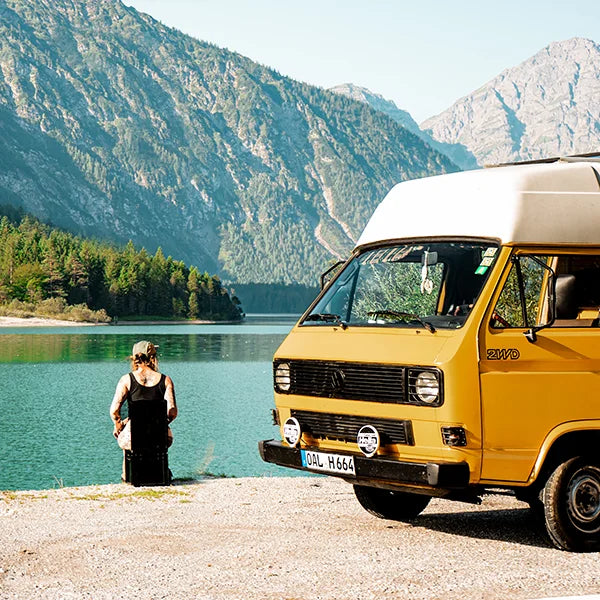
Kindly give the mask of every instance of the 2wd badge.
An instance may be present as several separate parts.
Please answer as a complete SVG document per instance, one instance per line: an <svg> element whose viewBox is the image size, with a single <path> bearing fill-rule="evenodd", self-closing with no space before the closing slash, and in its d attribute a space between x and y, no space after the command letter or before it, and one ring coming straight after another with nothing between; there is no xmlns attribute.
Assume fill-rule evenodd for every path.
<svg viewBox="0 0 600 600"><path fill-rule="evenodd" d="M292 447L296 446L301 436L301 427L299 422L295 417L290 417L285 421L283 431L283 435L286 442Z"/></svg>
<svg viewBox="0 0 600 600"><path fill-rule="evenodd" d="M370 425L365 425L358 431L357 438L357 444L362 453L367 457L371 457L376 454L380 446L380 436L378 430L374 427Z"/></svg>

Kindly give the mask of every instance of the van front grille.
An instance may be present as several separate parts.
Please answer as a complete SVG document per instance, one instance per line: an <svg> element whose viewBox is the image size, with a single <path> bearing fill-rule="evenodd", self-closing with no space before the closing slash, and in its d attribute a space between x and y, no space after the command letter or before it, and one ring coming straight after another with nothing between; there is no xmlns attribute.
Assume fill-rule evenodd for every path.
<svg viewBox="0 0 600 600"><path fill-rule="evenodd" d="M299 421L302 431L308 433L316 439L326 439L339 440L347 442L356 442L358 431L365 425L370 425L376 428L381 436L381 445L395 444L414 445L414 440L411 421L405 420L377 419L352 415L343 415L296 410L292 410L290 415Z"/></svg>
<svg viewBox="0 0 600 600"><path fill-rule="evenodd" d="M405 376L406 368L401 366L374 364L308 360L290 360L290 388L289 393L301 395L333 398L393 403L407 403L405 391Z"/></svg>

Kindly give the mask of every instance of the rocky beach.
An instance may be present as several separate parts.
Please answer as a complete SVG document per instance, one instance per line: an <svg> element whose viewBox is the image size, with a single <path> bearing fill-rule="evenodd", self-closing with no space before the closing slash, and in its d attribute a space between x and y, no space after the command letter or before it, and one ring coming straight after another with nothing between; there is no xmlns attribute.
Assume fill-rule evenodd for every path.
<svg viewBox="0 0 600 600"><path fill-rule="evenodd" d="M38 491L0 492L0 599L75 599L162 598L310 600L372 599L470 599L539 598L600 593L599 554L572 554L553 549L525 505L508 496L486 497L481 507L435 499L412 525L373 518L357 504L350 484L330 478L314 477L208 479L155 488L133 488L124 484Z"/></svg>

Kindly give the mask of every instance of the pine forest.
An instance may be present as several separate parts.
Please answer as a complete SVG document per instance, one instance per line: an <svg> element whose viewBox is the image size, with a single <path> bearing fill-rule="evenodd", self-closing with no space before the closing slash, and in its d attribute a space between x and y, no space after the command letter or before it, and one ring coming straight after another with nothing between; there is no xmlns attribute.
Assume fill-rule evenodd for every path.
<svg viewBox="0 0 600 600"><path fill-rule="evenodd" d="M236 296L231 297L216 275L210 275L180 261L165 256L159 247L152 256L145 249L137 250L131 242L121 249L112 245L78 237L40 222L9 207L2 207L0 224L0 314L10 314L16 316L45 315L80 321L107 322L116 318L154 317L170 319L239 320L242 315L240 303Z"/></svg>

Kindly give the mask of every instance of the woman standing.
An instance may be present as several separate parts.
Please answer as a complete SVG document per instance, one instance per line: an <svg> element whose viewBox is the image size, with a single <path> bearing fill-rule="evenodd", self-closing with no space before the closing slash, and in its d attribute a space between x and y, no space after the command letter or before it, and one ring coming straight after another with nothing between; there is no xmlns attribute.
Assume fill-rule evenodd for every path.
<svg viewBox="0 0 600 600"><path fill-rule="evenodd" d="M110 409L110 414L114 424L113 434L117 439L126 426L136 428L129 419L121 420L121 410L123 403L127 399L130 418L141 410L147 412L158 408L162 403L164 407L167 427L177 416L177 407L173 382L170 377L160 373L158 369L157 346L145 340L137 342L133 347L131 359L131 372L121 377L117 385ZM152 444L153 440L138 439L136 434L134 442L135 446L148 446ZM131 450L131 445L127 446L120 439L120 444L126 450ZM125 462L124 460L123 478L125 481ZM142 432L141 426L137 431ZM165 436L167 430L165 425Z"/></svg>

